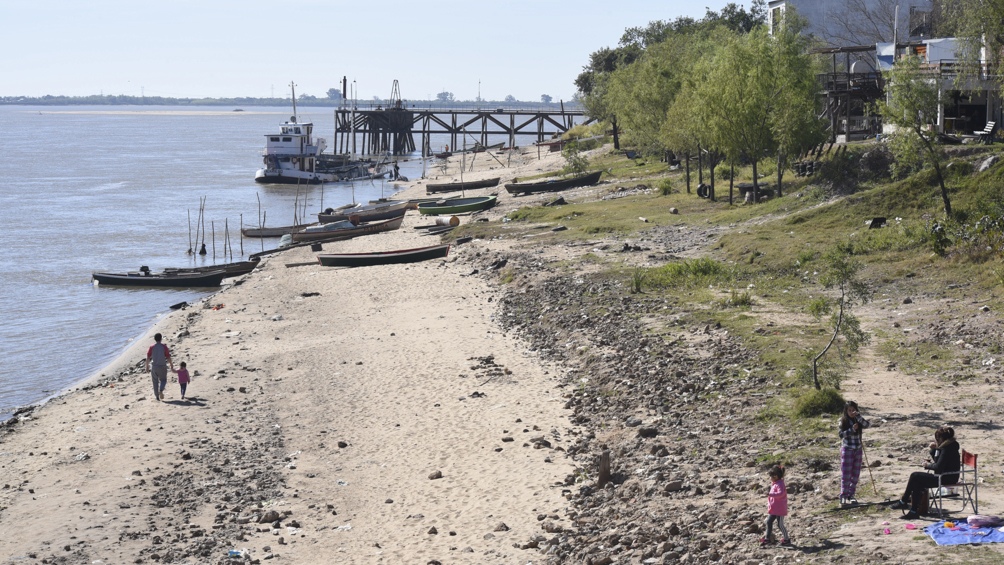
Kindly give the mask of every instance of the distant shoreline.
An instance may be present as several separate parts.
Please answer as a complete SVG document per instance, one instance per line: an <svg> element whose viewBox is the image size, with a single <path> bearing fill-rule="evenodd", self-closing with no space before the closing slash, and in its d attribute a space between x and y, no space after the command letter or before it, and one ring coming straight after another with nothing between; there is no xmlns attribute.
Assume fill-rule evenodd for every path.
<svg viewBox="0 0 1004 565"><path fill-rule="evenodd" d="M181 107L204 106L249 107L290 107L292 102L288 99L266 98L174 98L94 95L81 97L59 96L32 97L16 96L0 96L0 105L13 106L172 106ZM547 109L574 111L580 111L584 108L576 101L562 101L546 103L538 101L472 101L404 100L406 108L435 108L450 109L495 110L500 108L504 110ZM315 107L338 108L347 105L343 99L297 99L297 107ZM368 100L366 101L355 101L354 106L360 109L372 109L389 106L389 100Z"/></svg>

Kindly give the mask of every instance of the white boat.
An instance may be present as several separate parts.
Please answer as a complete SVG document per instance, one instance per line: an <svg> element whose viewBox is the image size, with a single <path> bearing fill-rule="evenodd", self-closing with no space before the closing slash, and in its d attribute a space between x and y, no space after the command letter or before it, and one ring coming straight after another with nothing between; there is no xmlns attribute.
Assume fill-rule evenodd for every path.
<svg viewBox="0 0 1004 565"><path fill-rule="evenodd" d="M296 113L295 88L293 94L293 116L281 125L277 134L267 134L265 148L263 152L263 167L256 172L255 181L261 183L300 184L314 184L374 178L388 174L380 165L369 160L364 161L354 160L348 155L325 155L326 139L313 137L313 123L299 120Z"/></svg>

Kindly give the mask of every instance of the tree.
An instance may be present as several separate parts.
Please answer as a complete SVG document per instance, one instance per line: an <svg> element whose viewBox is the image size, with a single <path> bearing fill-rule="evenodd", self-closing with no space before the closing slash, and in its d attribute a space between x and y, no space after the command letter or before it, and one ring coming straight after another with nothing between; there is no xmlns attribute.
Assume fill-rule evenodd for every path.
<svg viewBox="0 0 1004 565"><path fill-rule="evenodd" d="M326 92L328 99L337 100L342 100L342 94L340 89L331 88Z"/></svg>
<svg viewBox="0 0 1004 565"><path fill-rule="evenodd" d="M552 102L552 98L550 95L546 94L542 94L541 97L541 102L545 104L549 104Z"/></svg>
<svg viewBox="0 0 1004 565"><path fill-rule="evenodd" d="M901 4L901 0L844 0L837 9L829 11L827 15L833 23L832 27L826 31L822 39L833 46L860 45L869 45L877 43L889 43L893 42L897 6ZM901 20L909 16L901 11L900 16ZM899 41L906 41L907 37L899 37Z"/></svg>
<svg viewBox="0 0 1004 565"><path fill-rule="evenodd" d="M825 124L817 112L816 93L819 87L817 80L819 70L811 57L805 55L809 49L809 41L801 32L807 23L793 12L786 15L780 27L773 35L773 46L775 67L774 72L778 87L776 96L778 103L770 119L772 132L777 142L777 155L776 164L778 197L782 196L782 184L783 174L791 160L807 149L823 142L826 136Z"/></svg>
<svg viewBox="0 0 1004 565"><path fill-rule="evenodd" d="M442 102L454 102L454 95L452 92L444 91L436 94L436 100Z"/></svg>
<svg viewBox="0 0 1004 565"><path fill-rule="evenodd" d="M510 94L505 97L504 101L508 103L513 103L517 102L517 100L514 96Z"/></svg>
<svg viewBox="0 0 1004 565"><path fill-rule="evenodd" d="M942 166L945 157L943 148L937 143L932 125L938 116L938 106L942 88L940 75L923 68L920 58L914 56L902 59L895 64L892 70L885 73L888 102L878 102L878 109L885 122L896 127L889 140L889 146L895 157L894 172L900 172L904 169L917 168L928 165L933 168L939 185L946 216L951 217L952 213L949 195L945 184Z"/></svg>
<svg viewBox="0 0 1004 565"><path fill-rule="evenodd" d="M668 110L681 86L682 79L681 70L687 66L680 62L687 57L688 36L675 35L647 49L640 58L630 65L616 70L610 74L608 102L614 114L618 116L625 131L631 134L630 140L649 153L657 153L664 147L660 135Z"/></svg>
<svg viewBox="0 0 1004 565"><path fill-rule="evenodd" d="M566 164L562 171L569 173L581 174L587 172L589 165L589 161L581 152L578 141L572 140L564 145L562 149L562 156L566 159Z"/></svg>
<svg viewBox="0 0 1004 565"><path fill-rule="evenodd" d="M702 107L705 122L717 147L724 151L728 160L736 162L745 157L753 164L754 200L758 200L759 196L756 180L758 176L758 161L776 149L776 140L771 128L771 120L779 102L780 85L777 80L772 41L765 28L761 27L744 36L729 35L722 38L721 48L703 65L705 80L698 86L698 96L706 102Z"/></svg>
<svg viewBox="0 0 1004 565"><path fill-rule="evenodd" d="M956 37L962 40L963 46L961 57L966 72L959 78L981 77L985 71L983 64L987 66L986 73L1004 86L1004 78L999 71L1004 55L1004 0L938 0L936 8L938 22L946 22L939 26L947 32L950 27Z"/></svg>
<svg viewBox="0 0 1004 565"><path fill-rule="evenodd" d="M835 301L825 297L819 297L810 303L810 313L818 319L827 314L831 314L832 333L827 345L812 359L812 375L815 388L821 390L821 385L818 373L818 362L842 336L849 351L856 352L861 345L868 343L870 337L861 330L860 321L850 312L855 304L865 304L870 300L871 291L867 284L856 277L862 265L853 258L853 246L848 243L838 245L824 256L825 267L819 281L827 290L835 288L840 292Z"/></svg>

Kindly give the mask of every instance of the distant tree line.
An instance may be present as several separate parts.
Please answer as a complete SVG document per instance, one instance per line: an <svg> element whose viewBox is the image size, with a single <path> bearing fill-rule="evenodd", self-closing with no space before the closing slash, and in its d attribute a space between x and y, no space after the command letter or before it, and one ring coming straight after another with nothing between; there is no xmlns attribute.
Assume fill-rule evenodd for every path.
<svg viewBox="0 0 1004 565"><path fill-rule="evenodd" d="M289 98L277 98L273 97L261 98L249 97L227 98L177 98L152 96L104 95L76 96L60 96L47 95L39 97L17 96L0 96L0 104L9 105L30 105L51 106L74 105L145 105L168 106L282 106L291 104ZM483 100L467 101L457 100L451 91L438 93L435 100L405 100L407 106L430 107L447 107L480 105L489 107L536 108L542 104L556 106L560 103L552 102L552 96L543 94L540 101L520 101L508 94L503 101ZM345 103L340 89L329 89L323 98L307 94L297 95L297 105L316 107L336 107ZM361 106L371 107L388 105L390 100L375 96L371 99L356 101ZM567 110L581 107L576 100L564 101Z"/></svg>

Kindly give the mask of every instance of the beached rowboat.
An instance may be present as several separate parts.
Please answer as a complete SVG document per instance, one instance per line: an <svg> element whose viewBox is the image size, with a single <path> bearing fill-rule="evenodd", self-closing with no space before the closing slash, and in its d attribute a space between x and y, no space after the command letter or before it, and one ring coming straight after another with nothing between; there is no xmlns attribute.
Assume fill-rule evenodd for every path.
<svg viewBox="0 0 1004 565"><path fill-rule="evenodd" d="M343 267L353 267L410 263L445 257L449 254L450 244L439 245L410 249L378 252L321 254L317 256L318 261L322 266Z"/></svg>
<svg viewBox="0 0 1004 565"><path fill-rule="evenodd" d="M408 206L408 201L400 200L394 200L371 203L363 205L346 206L334 209L329 208L323 212L317 214L319 223L323 224L345 220L355 217L359 222L369 222L394 218L405 214Z"/></svg>
<svg viewBox="0 0 1004 565"><path fill-rule="evenodd" d="M272 227L247 227L242 229L242 236L249 238L265 238L280 237L303 229L314 224L308 223L288 226Z"/></svg>
<svg viewBox="0 0 1004 565"><path fill-rule="evenodd" d="M167 268L160 272L151 272L148 267L142 266L138 272L116 273L98 272L92 273L92 280L104 286L165 287L181 288L192 287L219 287L223 279L242 275L252 272L259 263L258 259L201 267Z"/></svg>
<svg viewBox="0 0 1004 565"><path fill-rule="evenodd" d="M528 194L540 192L550 192L559 191L582 186L594 185L599 181L602 171L597 171L565 179L557 179L535 182L505 184L505 188L509 193L514 195L523 194Z"/></svg>
<svg viewBox="0 0 1004 565"><path fill-rule="evenodd" d="M489 209L495 205L497 201L497 195L466 198L460 198L431 202L420 203L418 206L419 213L425 215L452 215L478 211Z"/></svg>
<svg viewBox="0 0 1004 565"><path fill-rule="evenodd" d="M223 270L204 272L174 272L152 273L148 271L121 273L92 273L92 279L102 286L160 287L176 288L203 287L219 287L223 279L230 276Z"/></svg>
<svg viewBox="0 0 1004 565"><path fill-rule="evenodd" d="M401 216L381 221L355 224L347 220L312 226L292 234L293 241L298 242L325 241L335 241L354 238L360 236L399 229L405 216Z"/></svg>
<svg viewBox="0 0 1004 565"><path fill-rule="evenodd" d="M426 185L426 192L429 194L434 193L459 191L494 187L498 185L500 178L496 178L486 179L478 181L473 181L446 183L433 183Z"/></svg>

